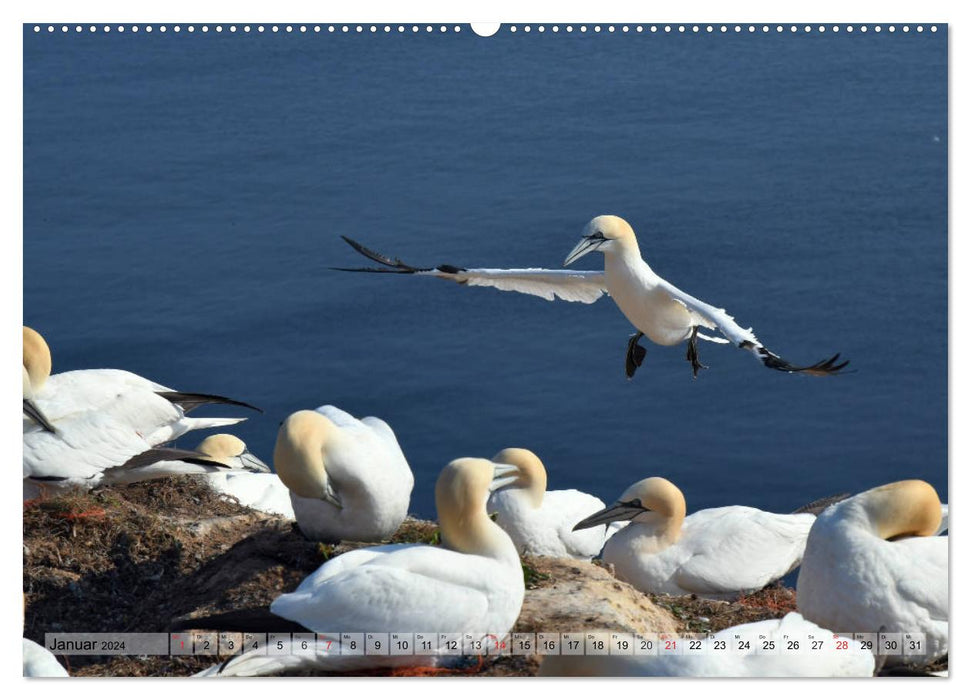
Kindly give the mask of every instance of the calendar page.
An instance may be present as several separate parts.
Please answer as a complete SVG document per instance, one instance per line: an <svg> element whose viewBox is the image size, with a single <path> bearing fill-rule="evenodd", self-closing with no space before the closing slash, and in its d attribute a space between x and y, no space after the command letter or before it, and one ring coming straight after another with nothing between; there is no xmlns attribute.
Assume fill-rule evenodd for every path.
<svg viewBox="0 0 971 700"><path fill-rule="evenodd" d="M948 674L948 22L527 22L27 22L23 26L23 374L24 676L542 676L841 677Z"/></svg>

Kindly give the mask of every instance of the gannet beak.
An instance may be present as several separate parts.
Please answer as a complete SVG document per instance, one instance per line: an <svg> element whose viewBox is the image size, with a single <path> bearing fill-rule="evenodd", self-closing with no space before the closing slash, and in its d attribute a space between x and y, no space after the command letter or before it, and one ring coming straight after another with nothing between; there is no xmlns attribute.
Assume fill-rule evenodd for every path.
<svg viewBox="0 0 971 700"><path fill-rule="evenodd" d="M564 267L568 266L585 255L599 248L606 240L601 233L583 237L566 258L563 264Z"/></svg>
<svg viewBox="0 0 971 700"><path fill-rule="evenodd" d="M325 489L323 497L323 500L333 505L339 509L343 509L342 503L337 493L333 489L329 481L325 485Z"/></svg>
<svg viewBox="0 0 971 700"><path fill-rule="evenodd" d="M495 464L493 479L489 487L490 492L494 492L517 481L519 477L519 468L513 465L503 464Z"/></svg>
<svg viewBox="0 0 971 700"><path fill-rule="evenodd" d="M270 473L271 471L268 465L254 455L250 451L245 451L239 455L240 462L245 469L252 472L265 473Z"/></svg>
<svg viewBox="0 0 971 700"><path fill-rule="evenodd" d="M641 505L637 499L629 502L618 502L602 510L595 513L576 524L572 529L574 531L591 528L600 525L605 525L612 522L631 520L638 515L651 510Z"/></svg>

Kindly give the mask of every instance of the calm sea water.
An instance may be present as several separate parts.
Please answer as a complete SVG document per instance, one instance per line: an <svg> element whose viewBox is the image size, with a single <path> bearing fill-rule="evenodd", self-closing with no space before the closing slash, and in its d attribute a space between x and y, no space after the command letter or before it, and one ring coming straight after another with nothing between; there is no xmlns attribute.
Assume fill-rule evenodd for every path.
<svg viewBox="0 0 971 700"><path fill-rule="evenodd" d="M947 30L931 34L524 35L424 34L40 33L24 28L24 320L48 337L56 370L122 367L177 388L233 395L266 408L236 432L269 462L279 422L292 411L331 402L357 415L377 415L391 423L417 477L411 511L432 517L434 476L448 460L517 445L532 448L548 465L550 488L581 488L609 501L640 477L664 474L682 487L690 509L740 503L786 512L814 498L910 477L925 478L947 497ZM623 378L623 357L630 326L608 298L588 306L393 276L352 275L327 269L364 262L338 238L341 233L417 264L559 267L588 219L600 213L619 213L634 225L644 255L657 272L694 295L726 308L772 349L795 362L814 362L840 350L858 373L828 380L763 370L747 353L706 343L700 350L709 369L693 382L681 348L648 347L647 359L632 383ZM594 270L603 260L592 254L575 267Z"/></svg>

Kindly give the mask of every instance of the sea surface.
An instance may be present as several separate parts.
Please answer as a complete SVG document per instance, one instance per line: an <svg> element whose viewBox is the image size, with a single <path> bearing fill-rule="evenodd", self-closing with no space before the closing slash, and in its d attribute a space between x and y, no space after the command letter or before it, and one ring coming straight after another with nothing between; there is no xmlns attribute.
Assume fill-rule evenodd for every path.
<svg viewBox="0 0 971 700"><path fill-rule="evenodd" d="M547 464L550 489L580 488L610 502L637 479L662 474L682 487L690 510L738 503L787 513L811 499L906 478L925 478L947 499L947 32L790 33L509 33L481 39L470 32L358 33L186 32L36 32L24 27L24 321L45 335L53 351L54 369L125 368L175 388L234 396L265 408L234 431L270 463L278 424L291 412L328 403L390 422L416 476L411 512L434 517L433 484L442 465L459 456L491 456L506 446L528 446ZM644 257L658 273L697 297L724 307L774 351L796 363L812 363L840 351L857 372L831 379L773 373L731 346L701 345L701 360L711 367L693 381L683 348L651 346L633 382L624 377L624 350L632 328L609 298L587 306L402 276L349 274L330 268L368 263L340 240L342 234L414 264L559 268L589 219L601 213L621 214L634 225ZM603 257L592 253L573 267L597 270Z"/></svg>

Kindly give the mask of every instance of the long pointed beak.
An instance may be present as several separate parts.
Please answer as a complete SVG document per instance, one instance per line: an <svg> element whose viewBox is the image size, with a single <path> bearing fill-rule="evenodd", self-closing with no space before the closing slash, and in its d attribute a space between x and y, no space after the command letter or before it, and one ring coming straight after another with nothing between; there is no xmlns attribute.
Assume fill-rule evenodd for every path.
<svg viewBox="0 0 971 700"><path fill-rule="evenodd" d="M489 492L494 492L517 481L519 477L519 468L513 465L501 464L495 464L493 479L490 485Z"/></svg>
<svg viewBox="0 0 971 700"><path fill-rule="evenodd" d="M563 264L564 267L568 266L585 255L597 249L605 242L603 238L583 237L566 258Z"/></svg>
<svg viewBox="0 0 971 700"><path fill-rule="evenodd" d="M323 500L333 505L339 509L343 508L342 503L337 493L333 489L329 481L325 485L325 491L323 496Z"/></svg>
<svg viewBox="0 0 971 700"><path fill-rule="evenodd" d="M649 510L638 504L617 502L606 508L591 515L577 523L572 529L574 531L591 528L596 526L609 524L610 522L631 520L636 516Z"/></svg>
<svg viewBox="0 0 971 700"><path fill-rule="evenodd" d="M40 409L29 399L23 398L23 412L41 426L45 430L52 433L56 432L54 428Z"/></svg>
<svg viewBox="0 0 971 700"><path fill-rule="evenodd" d="M250 451L246 451L239 455L240 461L244 469L252 472L265 473L270 473L271 471L268 465L254 455Z"/></svg>

